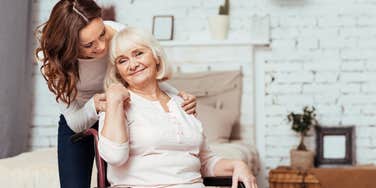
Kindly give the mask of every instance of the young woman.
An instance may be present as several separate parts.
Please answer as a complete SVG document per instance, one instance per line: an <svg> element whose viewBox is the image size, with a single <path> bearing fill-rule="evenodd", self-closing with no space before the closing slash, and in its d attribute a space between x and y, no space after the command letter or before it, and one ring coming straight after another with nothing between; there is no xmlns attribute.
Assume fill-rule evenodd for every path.
<svg viewBox="0 0 376 188"><path fill-rule="evenodd" d="M247 188L257 188L255 178L246 164L239 160L222 159L214 154L207 145L201 122L192 115L186 114L181 107L182 99L175 94L161 89L158 83L162 80L168 79L170 70L163 51L157 40L150 33L131 28L125 28L115 35L111 43L110 58L111 59L105 81L105 86L107 101L106 111L100 114L99 127L99 140L98 149L101 156L108 164L107 177L112 186L131 187L144 187L204 188L202 181L202 176L233 176L233 187L237 187L237 182L242 181Z"/></svg>
<svg viewBox="0 0 376 188"><path fill-rule="evenodd" d="M109 42L114 34L121 29L125 27L121 24L109 21L103 21L101 17L101 8L92 0L60 0L53 8L48 21L37 29L40 45L36 50L37 59L41 62L41 71L47 82L49 90L55 94L58 103L61 111L58 133L58 155L60 183L62 188L81 188L90 187L91 173L94 155L93 144L93 140L89 139L77 144L70 143L70 136L85 129L92 127L97 127L98 113L105 110L106 106L106 98L103 92L103 80L105 76L108 58L108 48ZM194 96L182 92L181 94L185 100L183 104L185 111L191 114L195 112L196 101ZM166 91L177 92L174 88L166 84L161 84L161 88Z"/></svg>

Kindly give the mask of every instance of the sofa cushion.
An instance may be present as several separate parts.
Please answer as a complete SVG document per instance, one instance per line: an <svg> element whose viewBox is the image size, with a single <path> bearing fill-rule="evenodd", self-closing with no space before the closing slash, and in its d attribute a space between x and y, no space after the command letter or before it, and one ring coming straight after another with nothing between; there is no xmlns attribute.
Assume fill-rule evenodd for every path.
<svg viewBox="0 0 376 188"><path fill-rule="evenodd" d="M216 142L221 143L225 143L229 141L231 134L232 128L234 124L237 120L237 116L229 110L223 109L218 109L208 105L203 104L197 106L197 110L198 118L202 123L203 128L206 135L206 137L209 143Z"/></svg>
<svg viewBox="0 0 376 188"><path fill-rule="evenodd" d="M234 71L213 71L194 73L174 73L173 78L167 81L169 83L180 91L185 91L196 96L197 100L198 108L202 105L208 105L232 112L230 113L236 116L237 120L232 127L231 134L231 139L240 139L245 138L251 134L247 131L248 129L241 126L239 122L240 116L240 109L242 90L242 74L240 70Z"/></svg>

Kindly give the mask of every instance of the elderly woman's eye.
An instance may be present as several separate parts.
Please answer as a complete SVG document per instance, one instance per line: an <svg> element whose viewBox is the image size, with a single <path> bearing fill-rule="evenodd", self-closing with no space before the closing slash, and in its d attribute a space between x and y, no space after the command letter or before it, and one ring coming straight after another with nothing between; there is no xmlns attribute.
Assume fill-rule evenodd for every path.
<svg viewBox="0 0 376 188"><path fill-rule="evenodd" d="M129 61L126 59L122 59L118 61L119 64L126 63Z"/></svg>
<svg viewBox="0 0 376 188"><path fill-rule="evenodd" d="M139 56L143 54L144 53L140 51L136 53L136 56Z"/></svg>

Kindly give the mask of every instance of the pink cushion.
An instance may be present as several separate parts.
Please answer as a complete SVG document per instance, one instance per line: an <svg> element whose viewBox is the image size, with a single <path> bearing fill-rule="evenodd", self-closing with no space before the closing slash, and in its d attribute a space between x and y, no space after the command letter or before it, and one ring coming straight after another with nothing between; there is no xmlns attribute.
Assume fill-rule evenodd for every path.
<svg viewBox="0 0 376 188"><path fill-rule="evenodd" d="M205 134L209 143L217 142L222 143L228 142L231 135L232 128L237 119L237 115L228 110L222 109L217 109L211 106L203 104L201 104L197 106L198 119L202 122L202 123Z"/></svg>

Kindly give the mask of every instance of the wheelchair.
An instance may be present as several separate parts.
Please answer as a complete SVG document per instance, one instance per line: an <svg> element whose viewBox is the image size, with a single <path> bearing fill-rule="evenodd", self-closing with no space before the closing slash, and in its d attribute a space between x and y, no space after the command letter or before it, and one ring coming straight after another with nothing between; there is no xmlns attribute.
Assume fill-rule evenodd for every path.
<svg viewBox="0 0 376 188"><path fill-rule="evenodd" d="M110 186L109 182L107 181L106 174L106 166L107 166L105 162L100 156L98 150L98 132L95 128L90 128L86 130L79 133L74 134L71 138L71 142L76 143L86 138L86 137L93 136L94 140L95 160L97 168L97 188L109 188ZM231 187L232 183L232 177L230 176L219 176L217 177L203 177L203 184L206 186L217 186L222 187L227 186ZM242 182L238 182L238 188L245 188L245 186Z"/></svg>

